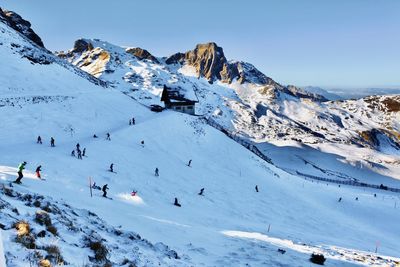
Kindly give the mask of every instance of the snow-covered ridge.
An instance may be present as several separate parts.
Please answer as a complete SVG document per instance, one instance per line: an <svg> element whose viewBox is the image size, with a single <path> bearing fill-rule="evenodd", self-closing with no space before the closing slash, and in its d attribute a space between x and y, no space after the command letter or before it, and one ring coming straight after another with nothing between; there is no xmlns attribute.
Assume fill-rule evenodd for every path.
<svg viewBox="0 0 400 267"><path fill-rule="evenodd" d="M398 238L400 213L397 194L386 190L366 189L302 179L295 171L346 179L355 178L397 184L391 175L396 162L395 154L385 149L385 153L369 148L329 141L337 126L351 127L350 122L346 123L346 110L351 109L351 122L361 121L365 130L378 121L374 116L382 113L379 109L371 111L364 102L340 103L320 103L279 90L272 85L215 81L211 85L207 79L193 75L193 66L177 64L164 64L165 59L157 58L158 63L126 53L126 48L115 47L101 77L111 86L106 90L56 63L40 64L21 56L10 43L21 47L30 42L13 30L4 35L8 45L0 46L0 56L7 64L0 64L0 92L3 98L18 104L0 106L0 152L0 174L1 188L15 197L0 193L0 202L6 204L1 222L6 230L4 242L8 260L15 266L26 266L30 259L13 257L19 250L29 255L23 244L14 242L20 230L26 229L26 224L15 224L26 219L32 226L32 233L40 234L36 240L40 247L42 261L49 254L43 247L56 244L70 266L98 266L93 248L97 251L111 250L108 258L117 266L152 266L160 264L166 266L310 266L310 253L321 252L327 257L326 266L394 265L400 262ZM164 84L196 93L200 101L196 112L215 121L231 134L262 149L280 168L270 164L211 127L201 118L169 111L154 113L142 105L159 102L159 90ZM297 131L283 136L263 136L269 129L284 124L280 129ZM18 163L28 161L21 185L14 185ZM90 195L89 180L109 187L107 198L101 196L102 192L93 188ZM81 160L70 155L72 151L78 143L87 153ZM315 130L317 123L330 126L323 134ZM35 167L42 165L42 181L35 176ZM74 232L67 227L73 225L82 226L82 231ZM262 125L263 118L275 119L274 123ZM363 119L367 110L370 115L370 125ZM36 144L37 135L42 136L43 144ZM127 123L133 116L137 122L134 126ZM101 41L95 46L108 51ZM55 147L50 146L49 139L55 137ZM379 144L387 139L378 133ZM50 250L57 260L57 251L54 247ZM180 207L173 205L175 198L179 199ZM106 140L106 133L111 133L111 140ZM114 162L114 172L107 171ZM146 240L135 239L136 233ZM155 176L155 168L159 168L159 176ZM60 236L55 237L52 225ZM381 173L373 176L375 168ZM89 233L95 240L85 238ZM92 230L98 231L99 235L91 234ZM349 130L343 131L344 139ZM315 117L308 114L315 111ZM290 138L300 138L301 142Z"/></svg>
<svg viewBox="0 0 400 267"><path fill-rule="evenodd" d="M184 53L178 53L168 58L148 59L138 57L122 48L100 40L82 39L75 44L74 49L60 55L83 69L88 71L146 105L159 104L163 85L179 88L183 94L194 94L199 101L196 110L196 114L211 118L233 134L241 136L254 143L270 157L267 142L280 142L305 144L316 149L322 145L344 157L350 166L363 165L372 171L367 174L374 177L389 176L398 179L399 161L398 154L400 141L399 136L399 102L396 96L378 96L355 100L345 100L329 101L321 95L293 86L282 86L260 72L251 64L238 61L227 61L223 54L223 50L214 43L199 45L194 50ZM357 156L350 158L347 153L343 154L333 147L343 145L358 151ZM372 142L368 136L377 132L382 138L382 142ZM346 175L359 179L364 179L365 175L356 170L356 175L352 171ZM311 170L308 174L326 176L323 172ZM235 76L230 71L230 66L235 66ZM277 159L277 164L287 169L287 167ZM332 167L324 164L319 168L328 169ZM382 163L386 168L374 168ZM105 53L109 56L101 58L100 53ZM384 181L376 178L375 184ZM341 172L337 169L331 172ZM306 157L308 152L304 151Z"/></svg>

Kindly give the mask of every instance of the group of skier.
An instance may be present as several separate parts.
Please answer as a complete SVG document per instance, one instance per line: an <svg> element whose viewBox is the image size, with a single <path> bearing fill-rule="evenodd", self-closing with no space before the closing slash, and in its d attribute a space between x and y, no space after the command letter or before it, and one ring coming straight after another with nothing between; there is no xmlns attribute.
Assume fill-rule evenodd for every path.
<svg viewBox="0 0 400 267"><path fill-rule="evenodd" d="M14 182L14 183L21 184L21 181L24 176L23 175L23 170L24 170L27 163L25 160L24 162L20 163L18 167L18 173L17 171L18 176ZM37 178L41 179L41 170L42 166L40 164L36 169L35 171L36 175Z"/></svg>
<svg viewBox="0 0 400 267"><path fill-rule="evenodd" d="M50 145L51 147L55 147L55 140L52 136L50 139ZM42 144L42 139L40 135L37 137L37 144Z"/></svg>
<svg viewBox="0 0 400 267"><path fill-rule="evenodd" d="M72 150L71 155L71 156L75 157L77 154L77 158L82 160L83 159L81 158L86 156L86 148L83 148L83 150L80 149L80 145L78 142L76 145L76 149ZM76 155L75 153L76 150Z"/></svg>
<svg viewBox="0 0 400 267"><path fill-rule="evenodd" d="M77 156L78 159L81 159L86 156L86 147L81 150L81 146L78 142L75 149L71 151L71 156ZM13 182L20 184L23 177L23 171L28 162L23 161L18 167L18 178ZM102 197L107 197L107 190L109 190L108 184L106 184L101 187L96 185L96 183L92 183L91 188L101 190L103 193ZM42 166L40 164L36 169L36 174L37 178L41 179L41 170ZM178 198L174 198L174 205L181 208L181 205L178 200ZM55 147L55 139L51 136L50 143L51 147ZM115 173L114 168L114 163L111 163L109 170L110 172ZM129 121L129 125L135 125L135 118L133 117ZM154 173L156 177L160 176L158 167L156 167ZM42 140L41 136L37 136L37 144L42 144ZM106 133L106 140L111 141L111 137L110 133ZM202 196L204 193L205 188L201 188L198 194ZM136 196L137 191L132 189L131 196ZM188 167L191 167L192 159L190 159L187 164ZM256 192L259 192L257 184L255 187ZM144 139L140 143L144 148ZM95 133L92 138L99 138Z"/></svg>

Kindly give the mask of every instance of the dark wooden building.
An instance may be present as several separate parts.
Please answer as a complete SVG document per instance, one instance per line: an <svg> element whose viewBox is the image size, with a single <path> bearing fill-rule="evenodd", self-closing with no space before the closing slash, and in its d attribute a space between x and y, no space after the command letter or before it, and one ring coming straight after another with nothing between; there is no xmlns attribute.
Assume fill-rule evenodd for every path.
<svg viewBox="0 0 400 267"><path fill-rule="evenodd" d="M195 115L195 105L198 101L188 99L177 90L172 88L170 88L164 85L164 88L161 97L161 101L164 102L165 108L180 112L185 113L192 115Z"/></svg>

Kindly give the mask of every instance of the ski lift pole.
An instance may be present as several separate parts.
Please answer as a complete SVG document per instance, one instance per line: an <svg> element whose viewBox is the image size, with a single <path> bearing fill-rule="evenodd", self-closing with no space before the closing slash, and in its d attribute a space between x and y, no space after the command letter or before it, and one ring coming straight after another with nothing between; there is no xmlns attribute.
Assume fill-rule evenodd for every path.
<svg viewBox="0 0 400 267"><path fill-rule="evenodd" d="M90 195L92 198L92 181L91 177L89 177L89 181Z"/></svg>

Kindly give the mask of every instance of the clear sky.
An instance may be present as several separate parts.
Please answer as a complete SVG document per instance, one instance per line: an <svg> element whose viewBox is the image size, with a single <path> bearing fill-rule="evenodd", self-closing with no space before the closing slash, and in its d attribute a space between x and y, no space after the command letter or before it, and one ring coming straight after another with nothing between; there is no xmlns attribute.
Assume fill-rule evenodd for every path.
<svg viewBox="0 0 400 267"><path fill-rule="evenodd" d="M182 52L192 49L198 43L213 41L223 48L228 59L243 60L253 64L268 76L283 84L308 85L348 88L361 87L400 87L400 0L243 0L115 0L111 1L79 0L0 0L0 7L15 11L31 22L35 31L40 35L49 50L65 50L71 48L75 40L82 37L89 38L98 38L118 45L143 47L157 56L167 56L178 51Z"/></svg>

